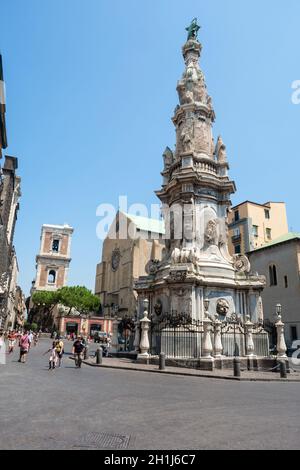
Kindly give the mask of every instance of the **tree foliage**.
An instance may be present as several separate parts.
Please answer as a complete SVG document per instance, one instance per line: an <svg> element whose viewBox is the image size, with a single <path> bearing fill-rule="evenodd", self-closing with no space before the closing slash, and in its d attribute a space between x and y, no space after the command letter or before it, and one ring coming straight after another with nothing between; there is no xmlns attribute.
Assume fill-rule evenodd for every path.
<svg viewBox="0 0 300 470"><path fill-rule="evenodd" d="M75 309L79 312L85 314L98 311L100 306L100 299L96 296L89 290L85 287L79 286L73 286L71 287L64 287L58 290L60 301L59 299L59 303L71 309Z"/></svg>
<svg viewBox="0 0 300 470"><path fill-rule="evenodd" d="M100 299L85 287L79 286L75 286L71 287L64 287L56 291L38 291L33 294L32 301L37 310L51 312L57 304L61 304L67 307L71 310L74 309L81 313L85 314L99 311L100 303Z"/></svg>
<svg viewBox="0 0 300 470"><path fill-rule="evenodd" d="M42 310L50 311L50 313L53 309L60 301L59 291L37 291L33 294L32 299L32 301L35 307L37 307L41 309Z"/></svg>

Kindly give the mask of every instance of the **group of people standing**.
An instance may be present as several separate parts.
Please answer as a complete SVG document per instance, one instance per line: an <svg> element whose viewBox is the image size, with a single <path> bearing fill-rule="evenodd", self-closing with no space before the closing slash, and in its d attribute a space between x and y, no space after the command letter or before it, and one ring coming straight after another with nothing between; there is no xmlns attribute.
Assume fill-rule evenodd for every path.
<svg viewBox="0 0 300 470"><path fill-rule="evenodd" d="M39 338L39 334L31 331L26 331L22 332L13 330L10 330L6 332L0 331L0 345L1 353L11 355L14 351L16 344L18 344L20 348L20 354L18 363L25 363L27 355L32 345L37 346ZM7 352L6 349L6 342L7 344Z"/></svg>
<svg viewBox="0 0 300 470"><path fill-rule="evenodd" d="M20 332L12 330L5 333L0 329L0 353L4 355L13 353L16 346L18 344L20 349L20 353L18 361L20 363L26 363L29 351L33 346L37 346L39 339L40 333L24 330L26 331ZM49 370L53 370L61 366L64 353L65 352L63 338L55 333L55 338L52 343L52 346L43 354L45 355L49 353ZM87 341L83 336L74 337L74 339L72 350L74 356L76 368L81 368L85 351L88 346ZM104 346L103 344L103 355L108 356L109 341L108 340Z"/></svg>

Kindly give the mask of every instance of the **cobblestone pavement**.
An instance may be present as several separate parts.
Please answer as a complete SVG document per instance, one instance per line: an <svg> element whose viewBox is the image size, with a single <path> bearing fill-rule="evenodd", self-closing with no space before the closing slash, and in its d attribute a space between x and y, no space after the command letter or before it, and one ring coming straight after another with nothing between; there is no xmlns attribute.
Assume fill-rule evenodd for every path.
<svg viewBox="0 0 300 470"><path fill-rule="evenodd" d="M8 359L7 366L0 366L0 384L1 390L0 413L1 418L0 449L89 449L96 448L115 449L119 448L138 449L298 449L300 445L300 404L299 383L239 382L185 376L139 373L134 371L91 367L86 365L80 370L75 369L74 364L66 354L61 370L47 371L47 356L42 356L51 342L43 339L29 354L28 363L24 365L17 362L17 353ZM65 348L70 351L71 343Z"/></svg>

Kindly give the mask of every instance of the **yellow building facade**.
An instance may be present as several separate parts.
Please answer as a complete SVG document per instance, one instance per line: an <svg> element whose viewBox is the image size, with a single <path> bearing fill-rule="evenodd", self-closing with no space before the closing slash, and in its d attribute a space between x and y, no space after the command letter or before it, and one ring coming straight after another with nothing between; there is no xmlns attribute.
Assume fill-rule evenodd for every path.
<svg viewBox="0 0 300 470"><path fill-rule="evenodd" d="M231 254L244 254L248 252L261 247L283 235L288 233L288 224L286 210L286 206L284 202L268 202L264 204L260 204L250 201L246 201L232 208L228 218L229 226L229 250Z"/></svg>

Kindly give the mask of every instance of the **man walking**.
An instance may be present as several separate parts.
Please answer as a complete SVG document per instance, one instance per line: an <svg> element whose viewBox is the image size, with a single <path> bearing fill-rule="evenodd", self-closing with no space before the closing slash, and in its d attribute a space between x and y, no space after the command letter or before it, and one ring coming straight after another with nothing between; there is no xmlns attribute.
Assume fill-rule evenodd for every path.
<svg viewBox="0 0 300 470"><path fill-rule="evenodd" d="M73 352L75 359L75 364L77 368L81 368L82 361L83 357L82 358L85 347L83 343L81 337L78 337L74 343L72 352Z"/></svg>

